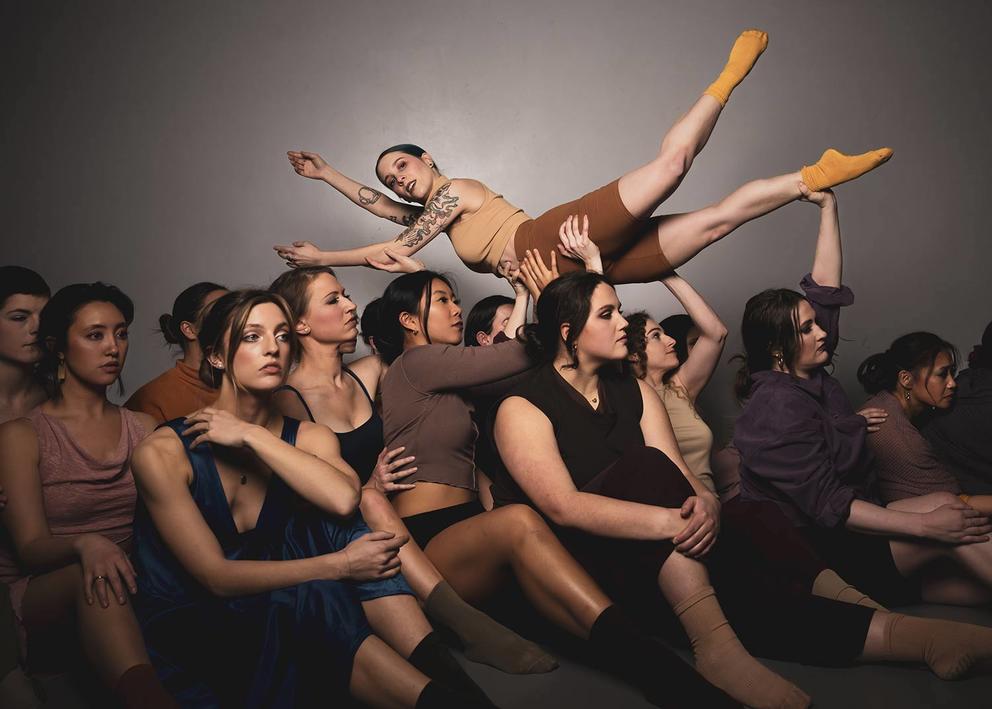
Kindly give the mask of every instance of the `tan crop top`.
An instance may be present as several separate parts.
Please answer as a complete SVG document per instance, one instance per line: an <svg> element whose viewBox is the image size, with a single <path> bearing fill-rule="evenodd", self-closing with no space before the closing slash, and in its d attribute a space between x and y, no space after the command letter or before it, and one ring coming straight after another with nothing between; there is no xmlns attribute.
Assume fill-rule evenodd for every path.
<svg viewBox="0 0 992 709"><path fill-rule="evenodd" d="M713 442L713 434L711 429L699 415L683 389L677 385L666 384L660 391L664 405L668 413L680 451L688 467L704 486L712 492L716 493L712 472L710 458Z"/></svg>
<svg viewBox="0 0 992 709"><path fill-rule="evenodd" d="M530 220L529 216L483 184L485 197L480 209L470 214L462 214L451 223L445 230L458 256L471 270L482 273L496 273L500 259L507 244L521 224ZM428 199L428 203L440 187L451 182L446 178L438 183L437 187Z"/></svg>

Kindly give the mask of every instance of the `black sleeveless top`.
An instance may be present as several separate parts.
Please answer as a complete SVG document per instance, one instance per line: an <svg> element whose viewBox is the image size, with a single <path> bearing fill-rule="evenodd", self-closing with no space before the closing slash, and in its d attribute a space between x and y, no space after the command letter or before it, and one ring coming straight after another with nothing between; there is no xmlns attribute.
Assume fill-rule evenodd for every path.
<svg viewBox="0 0 992 709"><path fill-rule="evenodd" d="M372 413L369 419L351 431L345 432L335 432L339 442L343 459L356 471L363 485L368 482L383 446L384 437L382 420L376 409L375 403L360 378L346 367L342 370L355 380L369 401ZM301 393L296 388L285 384L279 391L286 390L295 394L304 408L311 422L316 422L308 405Z"/></svg>
<svg viewBox="0 0 992 709"><path fill-rule="evenodd" d="M552 424L559 451L577 489L582 489L601 472L610 466L628 449L645 445L640 426L643 404L637 380L632 376L606 371L600 377L600 406L595 410L585 398L561 377L551 363L543 366L508 395L523 397L544 413ZM529 501L500 461L491 472L493 497L497 505Z"/></svg>

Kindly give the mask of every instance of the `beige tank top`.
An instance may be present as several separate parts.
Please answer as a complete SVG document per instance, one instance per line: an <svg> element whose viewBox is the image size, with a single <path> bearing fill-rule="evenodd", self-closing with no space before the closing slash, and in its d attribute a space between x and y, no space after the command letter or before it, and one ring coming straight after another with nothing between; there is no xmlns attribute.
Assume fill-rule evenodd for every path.
<svg viewBox="0 0 992 709"><path fill-rule="evenodd" d="M710 458L713 442L713 434L708 425L704 422L682 389L667 383L660 392L671 421L680 450L686 463L695 476L712 492L716 493L711 467Z"/></svg>
<svg viewBox="0 0 992 709"><path fill-rule="evenodd" d="M496 273L500 259L508 242L522 223L530 220L529 216L484 185L485 197L480 209L470 214L463 214L457 218L445 229L458 257L472 270L481 273ZM448 184L451 180L443 179L428 198L428 202L443 185Z"/></svg>

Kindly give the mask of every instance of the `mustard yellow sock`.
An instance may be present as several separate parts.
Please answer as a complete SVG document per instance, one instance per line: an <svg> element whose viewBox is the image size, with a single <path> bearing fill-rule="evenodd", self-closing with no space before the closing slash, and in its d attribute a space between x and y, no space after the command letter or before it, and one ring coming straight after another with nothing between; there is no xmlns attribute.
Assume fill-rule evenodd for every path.
<svg viewBox="0 0 992 709"><path fill-rule="evenodd" d="M886 611L886 609L867 595L848 583L831 569L824 569L815 579L811 591L812 595L833 600L870 607L876 610Z"/></svg>
<svg viewBox="0 0 992 709"><path fill-rule="evenodd" d="M846 155L834 149L827 149L815 165L801 167L802 180L811 191L818 191L832 187L854 179L872 170L888 161L894 152L889 148L881 148L858 155Z"/></svg>
<svg viewBox="0 0 992 709"><path fill-rule="evenodd" d="M992 628L950 621L915 617L890 612L885 619L884 636L884 648L889 657L878 658L888 660L925 662L938 677L947 680L956 679L975 668L987 670L992 662Z"/></svg>
<svg viewBox="0 0 992 709"><path fill-rule="evenodd" d="M768 40L767 34L762 31L753 29L742 32L738 37L731 51L727 64L716 80L708 87L704 93L716 98L722 105L726 105L732 91L747 75L767 46Z"/></svg>
<svg viewBox="0 0 992 709"><path fill-rule="evenodd" d="M797 687L763 665L750 655L740 642L723 613L712 586L701 589L675 606L673 610L683 626L690 641L697 671L708 681L742 703L754 708L804 709L811 704L811 699Z"/></svg>

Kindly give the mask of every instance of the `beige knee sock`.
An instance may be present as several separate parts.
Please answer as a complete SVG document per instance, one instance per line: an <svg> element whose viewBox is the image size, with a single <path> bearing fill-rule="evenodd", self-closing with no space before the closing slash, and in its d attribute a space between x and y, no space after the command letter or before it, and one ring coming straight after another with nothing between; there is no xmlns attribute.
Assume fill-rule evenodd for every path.
<svg viewBox="0 0 992 709"><path fill-rule="evenodd" d="M812 588L811 593L816 596L829 599L868 607L883 611L888 610L853 586L849 584L831 569L824 569L815 579Z"/></svg>
<svg viewBox="0 0 992 709"><path fill-rule="evenodd" d="M797 687L765 667L751 656L741 644L722 611L712 587L707 586L684 600L674 608L690 640L695 659L696 668L704 678L737 700L749 706L759 708L804 708L810 705L811 699Z"/></svg>
<svg viewBox="0 0 992 709"><path fill-rule="evenodd" d="M915 617L890 612L885 619L883 646L890 656L878 659L925 662L938 677L945 680L956 679L975 667L987 667L992 659L992 628L957 622Z"/></svg>
<svg viewBox="0 0 992 709"><path fill-rule="evenodd" d="M462 642L465 655L473 661L483 663L512 674L525 674L549 672L558 666L557 660L535 644L523 638L464 601L447 582L442 580L427 597L424 608L429 617L440 622L454 632Z"/></svg>
<svg viewBox="0 0 992 709"><path fill-rule="evenodd" d="M733 89L744 79L767 46L768 40L767 34L759 30L745 30L736 40L724 69L715 81L706 89L704 93L713 97L723 105L726 104Z"/></svg>

